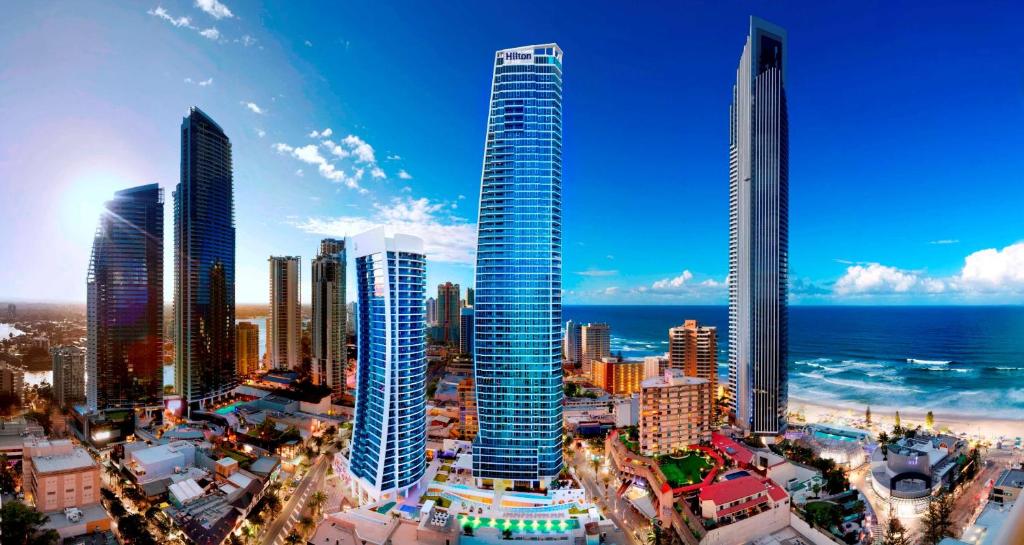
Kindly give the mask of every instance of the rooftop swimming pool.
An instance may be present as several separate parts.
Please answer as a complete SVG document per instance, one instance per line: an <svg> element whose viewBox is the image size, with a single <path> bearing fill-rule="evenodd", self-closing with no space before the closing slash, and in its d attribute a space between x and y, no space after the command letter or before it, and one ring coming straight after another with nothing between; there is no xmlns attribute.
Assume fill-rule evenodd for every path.
<svg viewBox="0 0 1024 545"><path fill-rule="evenodd" d="M854 442L868 439L869 434L863 431L854 429L847 429L842 427L817 424L813 424L808 427L812 430L812 434L815 439L833 441Z"/></svg>
<svg viewBox="0 0 1024 545"><path fill-rule="evenodd" d="M218 414L224 415L233 413L238 406L244 404L244 401L237 401L226 406L219 408L214 411L217 415Z"/></svg>
<svg viewBox="0 0 1024 545"><path fill-rule="evenodd" d="M491 527L503 530L510 530L514 533L560 533L570 531L579 527L579 521L573 518L556 520L548 519L544 520L530 519L526 520L520 519L494 519L485 517L458 515L458 523L460 528L469 525L475 529L481 527Z"/></svg>

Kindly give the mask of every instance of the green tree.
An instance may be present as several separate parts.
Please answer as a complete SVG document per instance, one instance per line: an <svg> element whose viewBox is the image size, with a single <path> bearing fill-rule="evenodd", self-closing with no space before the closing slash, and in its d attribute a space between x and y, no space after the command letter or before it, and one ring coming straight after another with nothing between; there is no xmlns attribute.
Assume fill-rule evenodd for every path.
<svg viewBox="0 0 1024 545"><path fill-rule="evenodd" d="M308 532L314 527L315 523L312 517L308 516L304 516L298 521L298 525L302 528L303 532Z"/></svg>
<svg viewBox="0 0 1024 545"><path fill-rule="evenodd" d="M50 519L31 507L16 501L7 501L0 509L0 534L3 538L3 545L55 545L60 542L60 537L55 530L43 530L42 526Z"/></svg>
<svg viewBox="0 0 1024 545"><path fill-rule="evenodd" d="M322 509L326 503L327 499L327 495L322 491L317 491L311 495L310 499L308 503L310 510L315 513L319 513Z"/></svg>
<svg viewBox="0 0 1024 545"><path fill-rule="evenodd" d="M906 530L897 517L891 517L886 526L886 530L882 541L882 545L911 545L911 541L906 534Z"/></svg>
<svg viewBox="0 0 1024 545"><path fill-rule="evenodd" d="M926 415L925 420L925 426L928 430L932 430L934 425L934 416L933 411L929 410Z"/></svg>
<svg viewBox="0 0 1024 545"><path fill-rule="evenodd" d="M292 530L285 538L285 542L291 545L297 545L303 542L303 538L296 532Z"/></svg>
<svg viewBox="0 0 1024 545"><path fill-rule="evenodd" d="M665 535L663 530L656 519L651 519L650 524L650 529L647 535L647 545L666 545Z"/></svg>
<svg viewBox="0 0 1024 545"><path fill-rule="evenodd" d="M952 537L952 523L951 519L952 509L952 498L947 494L941 494L932 498L929 503L927 510L922 520L922 545L936 545L946 537Z"/></svg>

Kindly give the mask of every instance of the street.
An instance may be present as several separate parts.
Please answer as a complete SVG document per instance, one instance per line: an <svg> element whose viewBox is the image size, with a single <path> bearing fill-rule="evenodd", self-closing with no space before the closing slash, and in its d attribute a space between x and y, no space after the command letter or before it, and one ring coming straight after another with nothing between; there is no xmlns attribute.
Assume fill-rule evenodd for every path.
<svg viewBox="0 0 1024 545"><path fill-rule="evenodd" d="M644 545L649 527L649 522L633 508L629 501L615 493L617 479L612 479L607 487L596 472L582 449L575 449L572 461L577 477L589 496L605 516L612 520L626 537L628 543L635 545Z"/></svg>
<svg viewBox="0 0 1024 545"><path fill-rule="evenodd" d="M285 504L277 518L264 530L262 541L262 545L279 545L284 543L284 539L301 518L303 509L306 505L309 495L320 489L323 483L328 465L329 457L320 455L296 488L292 492L290 498Z"/></svg>

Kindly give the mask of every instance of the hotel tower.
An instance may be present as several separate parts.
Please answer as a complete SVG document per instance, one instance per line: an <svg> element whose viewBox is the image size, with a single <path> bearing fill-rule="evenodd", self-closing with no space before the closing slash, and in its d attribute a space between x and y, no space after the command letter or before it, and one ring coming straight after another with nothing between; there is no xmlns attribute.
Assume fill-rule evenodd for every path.
<svg viewBox="0 0 1024 545"><path fill-rule="evenodd" d="M352 446L348 463L354 486L362 499L397 498L416 485L426 469L426 388L425 258L422 239L405 235L385 236L383 227L349 238L347 245L355 259L357 290L357 351L356 400Z"/></svg>
<svg viewBox="0 0 1024 545"><path fill-rule="evenodd" d="M749 33L739 64L730 113L730 255L729 314L729 380L733 392L736 423L747 432L767 438L785 432L788 395L787 389L788 323L787 292L788 264L788 119L785 86L786 31L777 26L752 16Z"/></svg>
<svg viewBox="0 0 1024 545"><path fill-rule="evenodd" d="M327 238L321 241L319 253L312 263L312 368L313 382L330 388L335 399L340 398L344 392L345 382L345 369L347 362L346 254L344 240Z"/></svg>
<svg viewBox="0 0 1024 545"><path fill-rule="evenodd" d="M561 310L562 50L554 43L497 51L495 58L483 159L475 279L475 382L479 429L474 444L473 471L480 485L508 484L543 488L558 475L563 465L561 452L563 383L561 360Z"/></svg>
<svg viewBox="0 0 1024 545"><path fill-rule="evenodd" d="M235 237L231 143L220 126L197 107L192 107L181 124L181 162L180 181L174 192L174 252L175 264L174 308L175 388L191 410L228 395L237 384L235 353Z"/></svg>

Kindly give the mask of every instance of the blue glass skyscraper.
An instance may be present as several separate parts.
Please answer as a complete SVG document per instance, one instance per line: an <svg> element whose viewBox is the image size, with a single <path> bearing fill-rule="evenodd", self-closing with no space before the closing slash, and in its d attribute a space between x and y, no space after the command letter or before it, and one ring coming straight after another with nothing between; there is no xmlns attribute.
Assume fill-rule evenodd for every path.
<svg viewBox="0 0 1024 545"><path fill-rule="evenodd" d="M235 239L231 142L219 125L198 108L192 107L181 124L181 151L180 180L174 193L175 249L174 333L176 390L193 409L230 393L236 385L235 336Z"/></svg>
<svg viewBox="0 0 1024 545"><path fill-rule="evenodd" d="M374 499L400 496L416 484L425 471L426 439L425 387L426 375L425 264L422 239L405 235L386 238L382 227L350 238L346 245L355 258L357 290L357 343L358 349L356 399L352 445L349 460L349 470L362 496Z"/></svg>
<svg viewBox="0 0 1024 545"><path fill-rule="evenodd" d="M749 34L739 64L730 113L730 209L729 368L736 423L747 432L767 437L785 432L788 400L788 117L785 87L786 32L782 28L752 16Z"/></svg>
<svg viewBox="0 0 1024 545"><path fill-rule="evenodd" d="M503 50L496 52L483 161L475 281L475 378L479 431L473 446L475 476L481 485L508 484L531 487L546 486L562 469L561 453L563 384L561 361L561 239L562 51L555 43Z"/></svg>
<svg viewBox="0 0 1024 545"><path fill-rule="evenodd" d="M86 356L87 381L86 390L87 407L92 411L128 407L161 407L163 392L163 255L164 195L156 183L118 191L106 205L95 234L87 282L88 342ZM83 377L64 377L68 381Z"/></svg>

